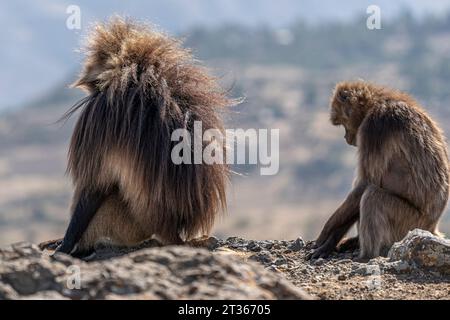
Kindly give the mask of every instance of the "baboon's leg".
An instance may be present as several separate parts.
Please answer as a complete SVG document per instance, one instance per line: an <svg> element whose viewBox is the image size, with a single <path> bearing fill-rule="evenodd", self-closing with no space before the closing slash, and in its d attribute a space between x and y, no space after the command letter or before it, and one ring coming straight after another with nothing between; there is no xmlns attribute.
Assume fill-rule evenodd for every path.
<svg viewBox="0 0 450 320"><path fill-rule="evenodd" d="M82 252L91 252L97 242L106 241L112 245L119 246L131 246L136 245L145 240L151 238L154 232L151 228L146 228L147 224L142 221L137 221L129 209L126 203L116 194L108 196L94 217L80 240L77 251Z"/></svg>
<svg viewBox="0 0 450 320"><path fill-rule="evenodd" d="M322 230L321 233L316 241L316 250L306 256L307 259L325 258L333 251L346 233L359 218L360 202L362 196L366 188L366 184L361 182L353 189L344 202L329 219Z"/></svg>
<svg viewBox="0 0 450 320"><path fill-rule="evenodd" d="M74 249L88 227L92 219L106 197L106 193L96 190L97 191L85 190L80 190L75 194L76 200L74 210L68 227L62 242L55 251L70 254Z"/></svg>
<svg viewBox="0 0 450 320"><path fill-rule="evenodd" d="M388 250L394 242L399 241L411 230L417 227L421 227L421 215L419 211L406 201L399 197L390 193L384 189L371 185L365 191L361 200L361 205L359 226L360 254L360 259L365 260L379 256L381 254L386 254Z"/></svg>

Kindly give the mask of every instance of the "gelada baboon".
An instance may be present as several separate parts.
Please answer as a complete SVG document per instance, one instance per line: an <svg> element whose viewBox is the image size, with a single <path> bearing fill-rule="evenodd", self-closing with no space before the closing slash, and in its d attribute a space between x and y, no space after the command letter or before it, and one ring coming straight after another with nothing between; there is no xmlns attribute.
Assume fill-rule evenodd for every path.
<svg viewBox="0 0 450 320"><path fill-rule="evenodd" d="M219 86L216 79L194 60L189 50L182 48L180 42L148 26L116 17L105 23L97 25L88 39L87 54L82 73L74 86L86 90L88 95L68 111L67 118L76 111L80 112L70 143L68 169L74 183L74 192L71 210L71 220L65 235L56 251L77 255L84 255L90 252L96 242L106 239L115 245L131 246L154 236L165 244L178 244L197 235L209 232L218 213L226 207L226 188L229 176L228 165L185 164L175 165L171 159L171 151L176 142L171 142L171 134L176 129L186 129L193 134L194 121L201 121L203 130L216 129L223 133L222 110L234 103Z"/></svg>
<svg viewBox="0 0 450 320"><path fill-rule="evenodd" d="M315 249L309 258L327 257L338 245L338 250L360 247L360 260L366 260L380 255L384 255L393 243L402 239L410 229L419 228L438 234L437 224L446 206L449 194L449 169L446 143L442 131L438 126L413 98L406 94L383 87L360 81L339 83L336 87L331 102L331 121L333 125L342 125L345 129L345 138L347 143L358 148L358 170L353 189L343 203L328 220L316 242ZM338 244L351 226L357 222L358 237L345 240Z"/></svg>

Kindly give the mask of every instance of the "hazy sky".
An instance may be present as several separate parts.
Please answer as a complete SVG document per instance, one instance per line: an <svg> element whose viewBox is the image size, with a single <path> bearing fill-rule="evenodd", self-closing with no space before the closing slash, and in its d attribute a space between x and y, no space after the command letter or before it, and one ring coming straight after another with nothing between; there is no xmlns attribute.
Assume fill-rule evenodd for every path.
<svg viewBox="0 0 450 320"><path fill-rule="evenodd" d="M403 8L407 8L418 17L428 14L444 14L450 6L450 0L429 1L423 0L400 0L396 1L382 0L346 0L342 1L320 0L175 0L126 1L112 0L89 1L83 0L60 1L56 0L17 0L0 2L0 39L2 46L0 53L0 109L20 105L29 100L43 95L51 88L67 80L67 75L78 67L80 55L74 51L79 47L86 28L95 20L102 20L115 13L122 14L150 21L173 33L182 32L194 25L203 25L210 26L230 22L250 25L267 24L277 27L288 25L293 20L299 17L311 23L318 24L338 19L343 20L365 15L367 6L373 4L380 6L382 17L388 19L396 14ZM70 30L66 29L67 7L72 4L78 5L81 10L82 30Z"/></svg>

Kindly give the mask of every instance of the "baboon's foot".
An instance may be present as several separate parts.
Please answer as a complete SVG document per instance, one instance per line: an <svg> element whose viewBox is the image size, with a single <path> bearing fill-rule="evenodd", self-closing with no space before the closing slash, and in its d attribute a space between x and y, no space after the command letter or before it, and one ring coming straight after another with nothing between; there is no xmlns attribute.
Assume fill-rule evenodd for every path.
<svg viewBox="0 0 450 320"><path fill-rule="evenodd" d="M180 238L182 237L176 237L178 238L174 239L174 241L169 244L174 245L183 245L187 243L185 241Z"/></svg>
<svg viewBox="0 0 450 320"><path fill-rule="evenodd" d="M324 244L318 248L313 250L306 255L306 260L314 260L322 258L324 259L330 256L331 254L335 249L335 247L327 244Z"/></svg>
<svg viewBox="0 0 450 320"><path fill-rule="evenodd" d="M355 237L351 238L347 238L342 240L338 246L337 249L338 252L341 253L349 251L354 251L359 249L359 239L358 237Z"/></svg>
<svg viewBox="0 0 450 320"><path fill-rule="evenodd" d="M43 242L39 243L38 248L39 246L40 250L50 250L54 251L62 244L63 240L62 238L60 239L50 240Z"/></svg>
<svg viewBox="0 0 450 320"><path fill-rule="evenodd" d="M83 249L81 250L77 248L72 252L70 254L72 257L87 261L94 260L95 260L96 256L96 252L93 248L87 249Z"/></svg>
<svg viewBox="0 0 450 320"><path fill-rule="evenodd" d="M176 245L183 245L187 243L178 235L165 236L159 235L157 233L153 239L161 243L161 245L165 246Z"/></svg>
<svg viewBox="0 0 450 320"><path fill-rule="evenodd" d="M313 250L318 248L321 246L316 242L318 241L313 241L306 243L306 244L304 248L309 250Z"/></svg>

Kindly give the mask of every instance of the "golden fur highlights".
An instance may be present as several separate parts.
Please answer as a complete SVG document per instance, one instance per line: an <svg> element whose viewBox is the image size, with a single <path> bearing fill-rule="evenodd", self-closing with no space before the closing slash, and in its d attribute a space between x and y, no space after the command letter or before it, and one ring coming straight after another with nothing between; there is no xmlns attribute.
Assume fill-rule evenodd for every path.
<svg viewBox="0 0 450 320"><path fill-rule="evenodd" d="M189 50L183 48L180 42L148 26L116 17L108 22L96 26L88 40L83 71L74 86L85 90L89 93L65 115L70 116L77 111L81 111L70 142L68 169L75 188L72 213L81 202L80 194L93 191L100 192L105 196L79 242L81 250L91 248L97 240L106 237L116 243L129 245L155 236L167 243L179 243L200 234L208 234L218 213L226 207L226 189L229 178L229 167L224 164L188 164L174 165L171 159L171 151L176 142L171 142L171 134L176 129L186 129L192 134L194 121L201 121L203 130L216 129L223 133L222 111L234 103L219 86L216 79L208 74L207 70L195 61Z"/></svg>

